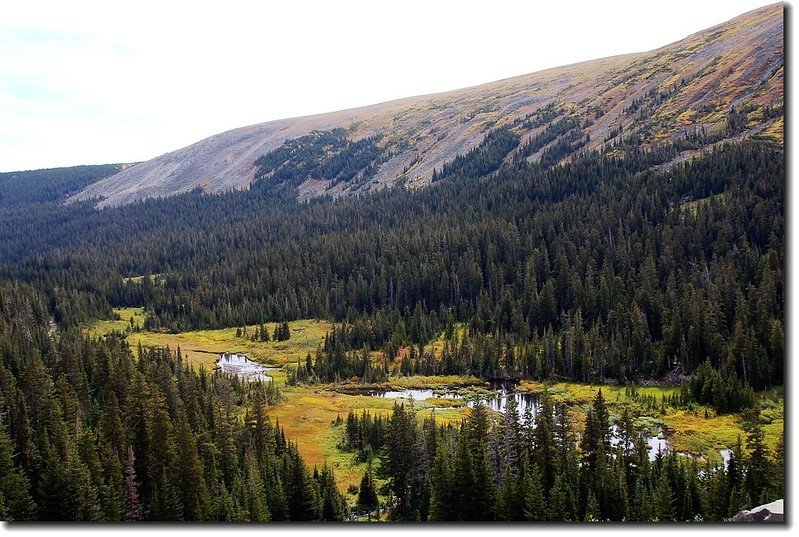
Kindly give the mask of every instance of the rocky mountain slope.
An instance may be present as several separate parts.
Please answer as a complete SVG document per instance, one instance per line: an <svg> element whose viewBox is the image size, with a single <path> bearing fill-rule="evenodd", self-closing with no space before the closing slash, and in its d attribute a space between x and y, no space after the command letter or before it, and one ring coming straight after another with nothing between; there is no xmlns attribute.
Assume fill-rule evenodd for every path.
<svg viewBox="0 0 799 537"><path fill-rule="evenodd" d="M761 135L782 141L784 57L783 5L774 3L656 50L584 62L446 93L416 97L320 115L274 121L232 130L136 165L88 186L69 200L100 198L99 206L126 204L142 198L169 196L199 187L208 193L248 187L254 180L285 180L296 186L300 200L322 195L339 196L383 188L400 182L410 188L427 185L457 157L492 140L487 135L501 131L510 142L499 145L504 159L523 158L551 165L584 150L599 149L614 152L617 141L632 138L641 148L691 139L680 159L688 158L701 148L729 140Z"/></svg>

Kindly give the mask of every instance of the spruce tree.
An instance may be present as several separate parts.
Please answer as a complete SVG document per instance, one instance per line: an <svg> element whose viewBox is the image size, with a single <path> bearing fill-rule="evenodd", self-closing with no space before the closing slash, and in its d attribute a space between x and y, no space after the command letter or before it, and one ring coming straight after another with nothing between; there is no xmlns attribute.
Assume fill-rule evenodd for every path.
<svg viewBox="0 0 799 537"><path fill-rule="evenodd" d="M661 473L653 492L654 502L654 516L656 521L663 522L676 521L675 500L672 488L665 473Z"/></svg>
<svg viewBox="0 0 799 537"><path fill-rule="evenodd" d="M178 492L183 509L183 519L188 520L204 520L207 515L209 500L203 474L203 469L197 449L195 434L191 429L185 413L181 411L175 432L175 443L178 455L175 459L175 475L178 479Z"/></svg>
<svg viewBox="0 0 799 537"><path fill-rule="evenodd" d="M371 465L369 466L364 474L360 483L357 505L361 508L371 512L375 510L377 506L378 499L374 481L372 476Z"/></svg>
<svg viewBox="0 0 799 537"><path fill-rule="evenodd" d="M746 468L746 485L749 506L753 507L766 501L765 493L768 481L770 466L767 456L767 449L764 439L764 435L760 421L760 407L756 407L746 414L746 427L748 431L746 445L748 453Z"/></svg>
<svg viewBox="0 0 799 537"><path fill-rule="evenodd" d="M524 514L525 520L534 521L544 521L553 517L552 511L548 511L548 506L541 483L540 474L534 464L525 474L523 484ZM560 501L561 497L558 492L554 501ZM554 516L560 516L560 512Z"/></svg>

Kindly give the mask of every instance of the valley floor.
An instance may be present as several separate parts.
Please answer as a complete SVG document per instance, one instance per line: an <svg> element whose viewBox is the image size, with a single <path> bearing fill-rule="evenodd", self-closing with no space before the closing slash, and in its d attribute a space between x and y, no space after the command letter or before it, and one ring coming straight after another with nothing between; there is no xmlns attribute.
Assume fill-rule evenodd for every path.
<svg viewBox="0 0 799 537"><path fill-rule="evenodd" d="M438 397L413 402L420 419L435 412L437 422L458 425L469 413L468 402L490 392L489 385L473 377L437 376L390 376L387 383L365 387L350 382L292 386L287 384L287 366L303 361L308 353L313 354L333 325L320 320L302 320L290 322L291 336L288 341L251 341L256 326L246 326L248 337L236 335L237 328L194 331L172 334L129 329L143 324L143 312L138 307L115 310L121 319L116 321L99 321L86 328L87 333L99 336L114 330L127 332L130 346L168 346L172 349L180 348L183 356L192 366L212 372L219 355L226 352L241 353L262 364L281 368L270 372L282 393L282 400L268 410L270 417L284 428L287 439L297 443L300 452L310 467L326 464L334 469L337 483L343 492L358 485L367 467L366 463L355 461L355 454L340 449L344 427L336 424L337 419L345 420L349 412L388 416L396 402L410 402L406 399L395 399L378 396L380 391L418 389L449 390L459 394L457 400ZM635 426L649 431L654 436L665 436L669 449L696 457L711 464L721 464L721 451L731 449L746 436L741 416L734 414L719 415L712 409L697 405L689 409L669 406L667 399L680 393L678 386L649 386L630 389L626 386L555 382L523 381L514 388L518 392L540 394L546 391L554 403L566 403L576 432L582 432L586 414L598 390L602 391L611 413L611 420L618 419L626 406L635 418ZM784 429L784 393L781 388L760 393L761 416L767 447L774 449ZM356 496L349 494L348 498L353 504ZM433 349L440 347L440 342L433 342ZM274 324L268 324L267 329L274 329Z"/></svg>

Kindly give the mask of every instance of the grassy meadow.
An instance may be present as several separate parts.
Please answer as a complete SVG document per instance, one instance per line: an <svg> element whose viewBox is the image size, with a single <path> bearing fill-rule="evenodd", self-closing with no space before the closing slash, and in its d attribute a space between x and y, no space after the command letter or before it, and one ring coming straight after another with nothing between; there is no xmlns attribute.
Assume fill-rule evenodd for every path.
<svg viewBox="0 0 799 537"><path fill-rule="evenodd" d="M332 328L332 323L317 320L290 321L291 337L288 341L253 342L247 337L236 337L236 327L216 330L199 330L173 334L147 331L129 332L128 339L132 346L149 345L179 347L190 364L211 371L220 352L239 352L266 365L285 367L271 373L285 396L282 402L269 409L270 416L282 426L288 439L297 443L303 456L311 466L327 464L333 468L341 490L345 492L350 485L358 485L366 467L366 463L357 463L353 454L337 449L343 433L334 423L339 415L343 420L351 410L357 413L367 410L374 415L390 413L395 400L358 394L365 386L346 382L337 385L311 386L287 386L285 366L303 360L308 352L313 352ZM516 391L540 393L546 390L554 402L567 404L574 427L579 432L584 426L585 416L600 387L614 419L618 418L625 406L636 419L636 424L651 431L665 429L672 450L703 456L710 462L721 462L718 449L733 448L739 436L745 443L746 433L739 415L717 415L713 410L698 405L691 410L660 405L661 399L679 394L679 388L672 386L636 387L636 397L632 397L624 386L588 384L569 382L544 383L536 381L522 381ZM474 377L450 376L396 376L372 389L431 389L447 387L457 389L464 395L485 393L488 384ZM781 389L761 394L761 417L767 445L774 450L784 426L784 398ZM468 411L464 400L432 398L414 403L420 419L430 415L434 406L437 422L458 424ZM113 330L127 331L132 317L134 325L143 325L144 317L141 307L115 309L121 320L101 320L85 328L91 335L103 335ZM427 348L439 355L444 342L436 340ZM247 326L248 336L254 333L256 326ZM269 323L270 336L276 325Z"/></svg>
<svg viewBox="0 0 799 537"><path fill-rule="evenodd" d="M313 354L327 332L333 328L331 323L315 320L300 320L290 322L291 338L287 341L252 342L248 337L236 337L237 327L212 330L197 330L173 334L161 332L142 331L128 333L128 340L133 348L139 344L146 346L168 346L173 349L180 348L185 359L194 367L204 366L209 372L214 366L220 353L227 352L244 353L251 359L270 366L282 366L304 360L309 351ZM135 324L143 325L144 319L142 308L122 308L114 310L122 320L101 320L86 329L92 335L103 335L113 330L124 331L129 327L129 319L133 318ZM285 381L285 371L281 370L270 373L279 381ZM272 336L276 323L267 323L266 327ZM255 325L245 327L249 336L255 333Z"/></svg>

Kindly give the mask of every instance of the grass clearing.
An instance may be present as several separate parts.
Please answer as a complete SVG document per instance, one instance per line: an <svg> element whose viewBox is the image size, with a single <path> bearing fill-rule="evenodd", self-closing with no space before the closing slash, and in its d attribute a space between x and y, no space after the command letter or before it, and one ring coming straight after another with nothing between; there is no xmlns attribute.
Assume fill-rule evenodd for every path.
<svg viewBox="0 0 799 537"><path fill-rule="evenodd" d="M359 485L367 464L355 462L354 454L338 450L343 428L333 426L338 415L344 420L351 409L358 413L367 410L374 415L389 415L395 402L407 404L407 400L396 400L333 391L365 387L361 385L285 386L286 373L285 369L271 372L286 397L282 402L270 408L271 419L280 421L288 439L298 444L301 453L310 466L327 464L333 468L341 490L345 492L350 485ZM549 384L537 381L522 381L517 391L539 393L546 391L555 403L566 403L575 431L583 430L587 410L600 388L614 418L618 418L624 406L632 410L638 426L653 431L665 426L672 449L706 457L711 462L720 462L719 449L732 448L740 437L745 446L746 433L739 415L720 415L699 405L693 410L665 407L665 414L644 405L628 394L625 386L560 382ZM202 330L173 334L146 331L130 332L127 337L131 345L179 347L189 364L211 371L221 352L238 352L264 364L283 366L304 360L308 352L313 353L332 327L332 323L316 320L290 321L291 337L288 341L253 342L248 337L236 337L236 327L217 330ZM484 393L488 384L474 376L391 376L386 382L371 389L418 389L457 388L466 398ZM761 416L766 443L773 452L784 429L784 394L779 388L761 394ZM414 403L419 421L434 413L438 423L458 425L468 412L465 401L434 397ZM121 319L98 321L86 328L87 333L98 336L114 331L127 331L132 317L135 325L143 326L144 316L141 308L122 308L114 311ZM679 388L674 386L635 387L638 397L652 397L657 402L679 393ZM433 352L440 352L441 342L433 342ZM247 326L247 335L253 334L256 326ZM271 336L275 324L267 324Z"/></svg>
<svg viewBox="0 0 799 537"><path fill-rule="evenodd" d="M346 417L350 410L358 412L367 410L374 414L390 414L395 400L359 395L349 395L314 387L297 387L285 386L286 372L282 370L270 372L285 395L285 400L269 410L271 418L280 422L288 439L298 444L301 453L310 466L321 466L326 463L333 468L341 490L345 492L349 485L359 485L367 464L356 462L352 453L342 452L337 448L342 434L341 428L333 427L337 416ZM332 323L316 320L290 321L291 337L288 341L253 342L249 338L236 336L237 327L215 330L198 330L174 334L148 331L128 332L128 340L131 346L168 346L173 349L179 348L189 364L211 371L221 352L238 352L264 364L284 366L302 361L309 352L313 354L325 335L332 330ZM413 388L458 387L484 384L476 377L443 376L415 377L392 377L388 387L396 389ZM143 325L144 315L141 308L122 308L114 310L121 320L99 320L85 329L88 333L97 337L115 330L125 332L129 327L129 320L132 316L135 324ZM463 408L455 408L435 411L436 419L441 423L459 423L465 414ZM431 414L433 406L447 406L453 403L448 400L439 405L433 399L429 402L419 401L415 403L420 419ZM255 325L246 327L248 336L255 333ZM274 323L267 323L270 335L274 329Z"/></svg>
<svg viewBox="0 0 799 537"><path fill-rule="evenodd" d="M435 375L427 376L416 375L412 376L404 376L390 377L385 386L395 389L408 389L417 388L419 389L432 388L476 386L484 385L485 382L476 377L472 376L442 375Z"/></svg>
<svg viewBox="0 0 799 537"><path fill-rule="evenodd" d="M785 119L781 118L774 122L766 129L761 133L763 136L771 139L780 143L784 143L784 120Z"/></svg>
<svg viewBox="0 0 799 537"><path fill-rule="evenodd" d="M184 332L175 334L149 331L132 332L128 333L128 341L134 348L140 344L144 346L168 346L172 349L180 348L185 359L194 367L203 366L210 371L218 359L218 354L225 352L235 352L245 354L251 359L269 365L282 366L304 360L308 352L314 353L326 334L332 329L332 324L324 321L306 319L289 322L292 337L287 341L252 342L248 337L236 337L237 327L213 330L200 330ZM98 321L85 329L89 334L97 336L103 335L115 330L124 332L129 326L129 318L134 317L134 324L144 325L144 314L142 308L121 308L113 310L122 320L108 320ZM286 371L276 371L272 374L276 379L285 380ZM265 323L271 337L276 323ZM255 333L255 325L246 326L248 336Z"/></svg>
<svg viewBox="0 0 799 537"><path fill-rule="evenodd" d="M559 382L552 384L547 384L537 381L522 381L516 391L542 393L545 389L556 403L576 404L580 405L592 402L601 388L605 401L609 404L635 403L634 399L627 395L625 386L601 384L588 384L565 382ZM671 386L648 386L635 388L639 396L655 397L659 402L661 398L679 394L679 387Z"/></svg>
<svg viewBox="0 0 799 537"><path fill-rule="evenodd" d="M680 210L690 214L695 217L698 215L699 210L705 207L713 201L717 201L724 202L729 196L729 192L721 192L721 193L691 201L685 202L680 205Z"/></svg>
<svg viewBox="0 0 799 537"><path fill-rule="evenodd" d="M359 408L367 408L375 414L386 413L390 411L391 406L379 407L380 400L367 405L365 400L374 398L347 396L328 391L287 387L284 391L287 400L269 409L269 416L279 422L285 432L287 439L296 443L304 459L309 465L320 467L327 463L334 471L340 490L346 490L349 485L358 485L366 468L365 464L355 462L353 455L339 450L337 446L341 438L341 427L332 427L338 415L344 420L350 409Z"/></svg>
<svg viewBox="0 0 799 537"><path fill-rule="evenodd" d="M90 326L86 328L87 333L93 336L101 336L114 331L125 332L130 326L130 320L133 319L134 325L143 326L144 322L144 315L143 308L114 308L114 314L118 316L120 320L103 320L97 321Z"/></svg>
<svg viewBox="0 0 799 537"><path fill-rule="evenodd" d="M270 408L269 414L272 419L279 422L289 440L297 443L300 452L308 465L320 467L326 463L334 470L340 490L346 491L349 485L358 485L367 467L366 463L356 462L354 454L339 450L338 446L343 434L343 426L334 427L335 420L339 415L343 421L351 410L359 414L363 411L368 411L373 415L388 416L392 411L395 402L408 404L407 401L380 398L363 395L351 395L339 393L315 387L292 387L288 386L282 389L286 397L284 401ZM435 409L436 421L443 424L451 423L458 424L465 414L464 408L441 410ZM432 404L427 401L419 401L415 403L419 420L429 416L433 413Z"/></svg>

